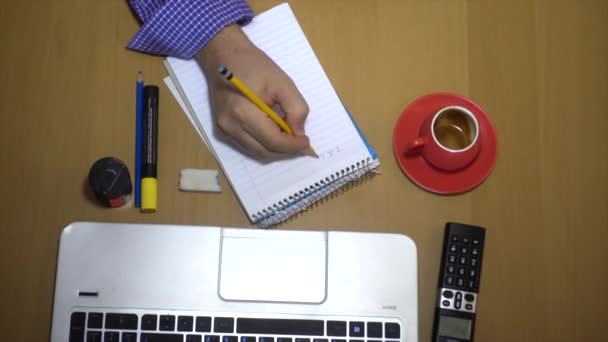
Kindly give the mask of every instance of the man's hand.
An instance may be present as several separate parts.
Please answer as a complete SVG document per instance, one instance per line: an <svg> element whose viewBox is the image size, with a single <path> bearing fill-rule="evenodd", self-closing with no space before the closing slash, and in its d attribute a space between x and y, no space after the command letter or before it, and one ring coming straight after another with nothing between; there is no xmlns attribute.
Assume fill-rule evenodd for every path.
<svg viewBox="0 0 608 342"><path fill-rule="evenodd" d="M231 25L219 32L196 56L206 73L217 125L225 133L230 136L251 153L260 158L271 158L281 154L301 152L306 150L309 145L309 140L304 131L304 123L309 110L307 104L290 78L262 51L252 44L237 25ZM294 132L294 137L282 131L279 126L219 74L218 67L224 65L236 75L270 106L278 103L286 116L285 119Z"/></svg>

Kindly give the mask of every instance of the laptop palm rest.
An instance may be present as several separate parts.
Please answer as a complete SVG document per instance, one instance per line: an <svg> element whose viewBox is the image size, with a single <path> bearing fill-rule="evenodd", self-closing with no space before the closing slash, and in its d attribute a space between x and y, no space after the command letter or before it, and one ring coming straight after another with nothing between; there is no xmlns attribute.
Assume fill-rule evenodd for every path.
<svg viewBox="0 0 608 342"><path fill-rule="evenodd" d="M220 254L220 269L219 294L222 299L229 301L249 301L272 302L301 303L321 303L326 299L327 267L327 235L322 232L302 232L287 234L280 231L261 231L257 234L243 233L238 230L224 229L222 238Z"/></svg>

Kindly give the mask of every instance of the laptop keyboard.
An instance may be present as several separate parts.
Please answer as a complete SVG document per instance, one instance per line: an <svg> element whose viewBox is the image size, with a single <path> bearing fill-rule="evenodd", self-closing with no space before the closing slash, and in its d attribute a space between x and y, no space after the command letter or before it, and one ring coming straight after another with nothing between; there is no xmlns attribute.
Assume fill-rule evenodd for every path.
<svg viewBox="0 0 608 342"><path fill-rule="evenodd" d="M401 341L401 327L397 320L352 318L340 319L333 317L325 319L316 316L312 319L273 318L253 317L237 317L202 315L196 315L188 312L178 313L164 313L141 312L137 313L121 312L94 312L76 311L70 315L69 342L397 342Z"/></svg>

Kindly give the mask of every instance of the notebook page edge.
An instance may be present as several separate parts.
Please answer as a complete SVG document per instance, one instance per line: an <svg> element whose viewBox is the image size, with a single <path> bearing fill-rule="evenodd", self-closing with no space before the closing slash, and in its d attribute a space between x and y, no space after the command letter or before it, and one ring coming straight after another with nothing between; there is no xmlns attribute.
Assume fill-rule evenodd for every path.
<svg viewBox="0 0 608 342"><path fill-rule="evenodd" d="M195 112L193 108L180 83L176 73L175 73L171 64L171 59L178 60L177 58L169 57L165 60L165 66L173 82L179 94L188 108L191 108L193 114ZM208 144L209 149L220 168L233 189L235 189L230 178L225 170L224 166L221 160L216 153L210 141L204 143ZM243 208L247 216L251 223L255 223L252 215L244 204L242 199L237 191L233 191L238 199L240 204ZM206 132L202 127L197 115L193 115L193 119L197 122L202 132ZM204 137L207 137L206 133Z"/></svg>
<svg viewBox="0 0 608 342"><path fill-rule="evenodd" d="M204 133L204 132L200 130L192 115L180 94L179 93L171 77L167 75L163 80L170 93L171 93L181 109L197 133L211 153L212 153L208 143L207 138Z"/></svg>

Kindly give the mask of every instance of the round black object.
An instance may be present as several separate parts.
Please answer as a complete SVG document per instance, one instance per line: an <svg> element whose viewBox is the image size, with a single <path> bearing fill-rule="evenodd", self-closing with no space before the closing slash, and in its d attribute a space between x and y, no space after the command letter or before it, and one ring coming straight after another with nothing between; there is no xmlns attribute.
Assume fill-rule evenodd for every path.
<svg viewBox="0 0 608 342"><path fill-rule="evenodd" d="M97 199L106 206L114 208L122 206L129 200L132 190L132 185L129 172L127 167L120 159L112 157L105 157L95 162L91 168L88 176L89 184Z"/></svg>

